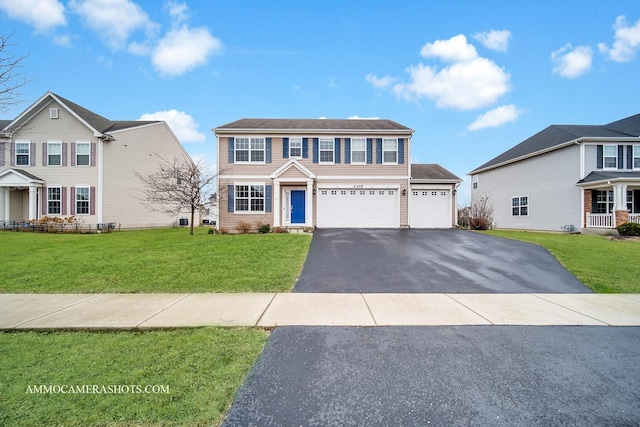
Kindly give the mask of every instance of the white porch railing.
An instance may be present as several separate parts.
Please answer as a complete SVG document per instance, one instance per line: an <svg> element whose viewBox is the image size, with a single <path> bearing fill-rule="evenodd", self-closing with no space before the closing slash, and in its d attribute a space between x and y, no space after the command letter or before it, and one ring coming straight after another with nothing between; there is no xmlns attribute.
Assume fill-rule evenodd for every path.
<svg viewBox="0 0 640 427"><path fill-rule="evenodd" d="M614 214L595 214L587 213L587 228L613 228L614 220Z"/></svg>
<svg viewBox="0 0 640 427"><path fill-rule="evenodd" d="M628 217L628 222L637 223L639 223L640 225L640 213L630 213Z"/></svg>

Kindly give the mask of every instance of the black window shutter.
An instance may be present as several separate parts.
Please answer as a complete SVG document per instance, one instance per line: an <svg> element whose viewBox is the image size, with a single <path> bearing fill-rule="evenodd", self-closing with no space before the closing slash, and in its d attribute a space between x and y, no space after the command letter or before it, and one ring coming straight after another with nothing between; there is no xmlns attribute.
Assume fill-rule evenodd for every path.
<svg viewBox="0 0 640 427"><path fill-rule="evenodd" d="M313 163L318 163L319 151L319 139L317 138L313 138Z"/></svg>
<svg viewBox="0 0 640 427"><path fill-rule="evenodd" d="M404 138L399 138L398 141L398 164L404 164Z"/></svg>
<svg viewBox="0 0 640 427"><path fill-rule="evenodd" d="M267 163L271 163L272 161L272 138L268 137L265 141L265 146L266 150L265 155L265 162Z"/></svg>
<svg viewBox="0 0 640 427"><path fill-rule="evenodd" d="M308 158L309 154L308 153L308 138L303 138L302 141L302 154L303 158Z"/></svg>
<svg viewBox="0 0 640 427"><path fill-rule="evenodd" d="M632 168L633 170L633 146L631 145L627 145L627 157L626 155L627 163L626 168L631 170Z"/></svg>
<svg viewBox="0 0 640 427"><path fill-rule="evenodd" d="M367 138L366 143L366 149L367 153L366 154L367 160L367 164L372 164L373 162L373 139L371 138Z"/></svg>
<svg viewBox="0 0 640 427"><path fill-rule="evenodd" d="M350 138L345 138L345 158L344 163L346 164L350 164L350 147L351 143Z"/></svg>
<svg viewBox="0 0 640 427"><path fill-rule="evenodd" d="M229 137L228 140L228 163L234 163L235 158L234 157L234 137Z"/></svg>
<svg viewBox="0 0 640 427"><path fill-rule="evenodd" d="M335 138L334 145L334 163L339 164L340 162L340 138Z"/></svg>
<svg viewBox="0 0 640 427"><path fill-rule="evenodd" d="M377 144L377 149L376 147L377 155L376 163L381 164L383 163L383 155L382 138L377 138L376 142Z"/></svg>
<svg viewBox="0 0 640 427"><path fill-rule="evenodd" d="M618 169L623 169L624 167L623 163L624 161L624 147L625 146L621 145L616 146L618 147Z"/></svg>
<svg viewBox="0 0 640 427"><path fill-rule="evenodd" d="M603 167L603 145L597 145L597 167L598 169L602 169Z"/></svg>
<svg viewBox="0 0 640 427"><path fill-rule="evenodd" d="M283 158L289 158L289 138L283 138Z"/></svg>
<svg viewBox="0 0 640 427"><path fill-rule="evenodd" d="M227 195L228 205L228 212L234 212L234 185L228 185L228 191Z"/></svg>

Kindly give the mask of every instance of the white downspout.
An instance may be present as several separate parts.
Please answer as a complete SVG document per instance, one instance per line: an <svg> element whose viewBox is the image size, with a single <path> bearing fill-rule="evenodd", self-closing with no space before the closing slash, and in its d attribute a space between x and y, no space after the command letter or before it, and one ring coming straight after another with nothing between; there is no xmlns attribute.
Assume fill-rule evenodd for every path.
<svg viewBox="0 0 640 427"><path fill-rule="evenodd" d="M97 223L103 223L103 162L104 146L103 148L104 141L102 138L98 138L98 182L96 202L97 204Z"/></svg>

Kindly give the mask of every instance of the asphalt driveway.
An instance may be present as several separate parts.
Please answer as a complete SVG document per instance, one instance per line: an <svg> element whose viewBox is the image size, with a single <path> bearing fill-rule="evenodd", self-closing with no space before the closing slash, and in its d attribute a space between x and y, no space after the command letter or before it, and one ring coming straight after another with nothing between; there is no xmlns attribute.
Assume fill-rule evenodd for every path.
<svg viewBox="0 0 640 427"><path fill-rule="evenodd" d="M236 397L224 426L467 426L471 425L528 426L626 426L637 425L640 418L640 328L586 327L451 326L447 327L388 327L366 328L328 327L278 327L272 334L265 349Z"/></svg>
<svg viewBox="0 0 640 427"><path fill-rule="evenodd" d="M342 229L319 229L314 232L314 237L302 272L292 292L325 293L558 293L587 293L591 291L566 269L545 249L538 245L461 230L438 230Z"/></svg>

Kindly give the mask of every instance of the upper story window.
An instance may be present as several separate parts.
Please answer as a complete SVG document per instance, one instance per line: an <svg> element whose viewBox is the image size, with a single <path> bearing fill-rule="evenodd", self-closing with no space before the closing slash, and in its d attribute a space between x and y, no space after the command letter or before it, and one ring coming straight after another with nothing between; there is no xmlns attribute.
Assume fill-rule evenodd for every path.
<svg viewBox="0 0 640 427"><path fill-rule="evenodd" d="M62 166L62 142L49 142L47 145L47 166Z"/></svg>
<svg viewBox="0 0 640 427"><path fill-rule="evenodd" d="M603 162L604 168L617 168L618 166L617 162L618 158L618 150L617 145L604 145L603 154Z"/></svg>
<svg viewBox="0 0 640 427"><path fill-rule="evenodd" d="M383 164L398 164L398 140L394 138L384 138L382 142L383 156Z"/></svg>
<svg viewBox="0 0 640 427"><path fill-rule="evenodd" d="M15 162L16 166L30 166L30 142L16 142L15 147L15 155L16 157Z"/></svg>
<svg viewBox="0 0 640 427"><path fill-rule="evenodd" d="M302 138L289 138L289 157L292 158L302 158Z"/></svg>
<svg viewBox="0 0 640 427"><path fill-rule="evenodd" d="M636 169L640 169L640 145L634 145L633 148L633 168Z"/></svg>
<svg viewBox="0 0 640 427"><path fill-rule="evenodd" d="M528 199L527 195L522 197L516 197L512 198L512 216L528 216Z"/></svg>
<svg viewBox="0 0 640 427"><path fill-rule="evenodd" d="M240 137L235 139L235 162L265 162L265 137Z"/></svg>
<svg viewBox="0 0 640 427"><path fill-rule="evenodd" d="M366 164L367 159L366 158L366 138L351 138L351 164Z"/></svg>
<svg viewBox="0 0 640 427"><path fill-rule="evenodd" d="M76 151L75 155L76 159L76 166L89 166L90 164L91 146L89 142L77 142L76 145Z"/></svg>
<svg viewBox="0 0 640 427"><path fill-rule="evenodd" d="M332 164L334 163L334 138L319 138L319 163Z"/></svg>

